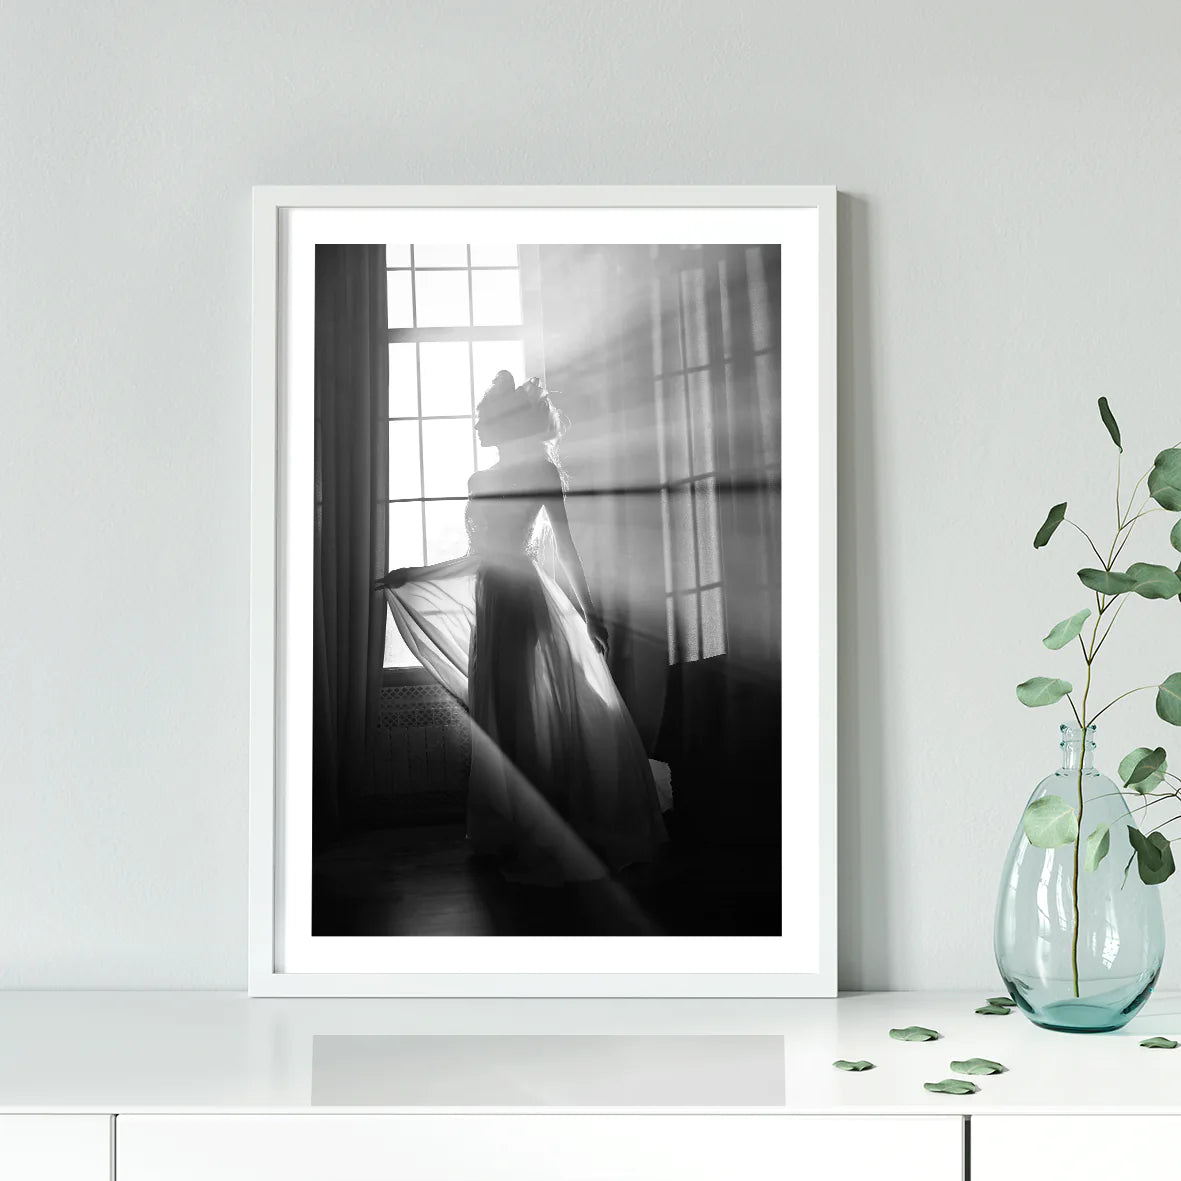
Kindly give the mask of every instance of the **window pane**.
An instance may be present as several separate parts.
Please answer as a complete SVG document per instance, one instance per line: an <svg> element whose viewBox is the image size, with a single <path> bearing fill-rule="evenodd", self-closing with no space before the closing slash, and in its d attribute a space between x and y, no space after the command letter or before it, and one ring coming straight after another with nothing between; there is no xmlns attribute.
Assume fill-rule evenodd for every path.
<svg viewBox="0 0 1181 1181"><path fill-rule="evenodd" d="M468 540L465 523L466 501L462 500L426 501L427 562L434 563L464 556L468 550Z"/></svg>
<svg viewBox="0 0 1181 1181"><path fill-rule="evenodd" d="M526 378L523 341L518 340L474 342L472 346L475 383L477 399L489 388L496 373L502 369L510 372L519 386Z"/></svg>
<svg viewBox="0 0 1181 1181"><path fill-rule="evenodd" d="M726 652L725 620L724 605L720 587L702 591L700 599L703 650L702 657L707 658Z"/></svg>
<svg viewBox="0 0 1181 1181"><path fill-rule="evenodd" d="M417 322L419 326L466 326L470 324L467 279L468 272L429 271L423 272L415 271L414 276L417 299Z"/></svg>
<svg viewBox="0 0 1181 1181"><path fill-rule="evenodd" d="M693 475L699 475L715 471L713 444L713 411L711 378L709 372L695 371L687 374L687 388L690 407Z"/></svg>
<svg viewBox="0 0 1181 1181"><path fill-rule="evenodd" d="M410 266L410 246L405 244L390 244L386 243L386 266L389 268Z"/></svg>
<svg viewBox="0 0 1181 1181"><path fill-rule="evenodd" d="M693 505L689 488L683 485L670 490L668 494L668 547L666 561L671 570L671 589L684 589L697 586L697 581Z"/></svg>
<svg viewBox="0 0 1181 1181"><path fill-rule="evenodd" d="M660 425L661 459L662 480L677 481L685 478L690 474L689 451L689 429L685 397L684 379L678 376L657 381L658 420Z"/></svg>
<svg viewBox="0 0 1181 1181"><path fill-rule="evenodd" d="M414 266L419 267L467 267L467 244L420 245L414 244Z"/></svg>
<svg viewBox="0 0 1181 1181"><path fill-rule="evenodd" d="M471 386L468 346L466 342L425 342L420 345L420 355L422 394L422 412L424 416L459 414L471 415Z"/></svg>
<svg viewBox="0 0 1181 1181"><path fill-rule="evenodd" d="M413 325L413 313L411 297L410 272L387 271L388 327L408 327Z"/></svg>
<svg viewBox="0 0 1181 1181"><path fill-rule="evenodd" d="M389 345L389 414L390 418L405 417L416 417L418 413L417 370L414 343L394 343Z"/></svg>
<svg viewBox="0 0 1181 1181"><path fill-rule="evenodd" d="M425 495L429 497L465 497L467 493L467 481L473 470L472 438L473 428L471 418L451 420L426 420L422 423L425 470Z"/></svg>
<svg viewBox="0 0 1181 1181"><path fill-rule="evenodd" d="M517 270L472 271L472 280L474 323L478 325L495 325L518 324L522 321L519 275Z"/></svg>
<svg viewBox="0 0 1181 1181"><path fill-rule="evenodd" d="M410 566L420 566L424 564L421 501L397 502L389 504L389 570Z"/></svg>
<svg viewBox="0 0 1181 1181"><path fill-rule="evenodd" d="M473 267L486 266L509 266L516 267L518 263L518 247L514 244L471 244L471 263Z"/></svg>
<svg viewBox="0 0 1181 1181"><path fill-rule="evenodd" d="M696 515L699 576L702 584L720 582L722 577L716 491L716 481L712 478L695 482L694 500Z"/></svg>
<svg viewBox="0 0 1181 1181"><path fill-rule="evenodd" d="M389 424L389 496L391 500L398 499L416 498L421 496L420 456L419 451L419 425L417 421L394 421Z"/></svg>
<svg viewBox="0 0 1181 1181"><path fill-rule="evenodd" d="M696 592L690 592L683 595L674 596L675 623L677 639L677 657L682 661L700 659L700 650L698 642L699 604Z"/></svg>

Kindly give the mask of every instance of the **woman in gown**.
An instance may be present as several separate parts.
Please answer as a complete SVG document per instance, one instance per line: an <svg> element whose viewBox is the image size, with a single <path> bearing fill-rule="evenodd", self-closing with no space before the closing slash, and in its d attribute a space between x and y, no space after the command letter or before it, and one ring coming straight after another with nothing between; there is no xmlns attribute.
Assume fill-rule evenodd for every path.
<svg viewBox="0 0 1181 1181"><path fill-rule="evenodd" d="M478 406L476 428L481 444L498 448L498 463L470 477L466 513L469 555L430 566L391 571L381 583L400 634L422 665L467 706L473 725L473 753L467 809L467 834L474 852L496 856L505 875L515 881L552 885L599 879L630 864L651 861L666 838L658 793L643 744L606 666L607 633L596 612L567 518L563 475L556 461L556 444L565 421L535 378L518 388L508 371L499 372ZM552 538L559 563L552 578L539 562L542 538Z"/></svg>

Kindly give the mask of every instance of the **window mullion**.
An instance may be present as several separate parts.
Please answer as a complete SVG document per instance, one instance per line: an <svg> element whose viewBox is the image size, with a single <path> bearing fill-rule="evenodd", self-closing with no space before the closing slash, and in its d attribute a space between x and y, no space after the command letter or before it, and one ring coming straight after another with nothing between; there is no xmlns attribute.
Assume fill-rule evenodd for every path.
<svg viewBox="0 0 1181 1181"><path fill-rule="evenodd" d="M475 398L474 353L473 343L470 339L468 343L469 379L470 401L472 417L472 450L473 472L478 468L478 447L475 429L475 417L476 409ZM467 261L468 265L467 274L469 320L474 327L474 303L473 276L471 262L471 245L467 243Z"/></svg>
<svg viewBox="0 0 1181 1181"><path fill-rule="evenodd" d="M416 388L418 412L418 431L420 478L420 517L423 563L427 563L428 552L427 545L426 508L425 495L425 456L423 422L423 408L421 378L421 365L420 344L416 341L415 346L416 370ZM417 329L417 321L416 282L414 276L415 250L414 245L410 244L412 319Z"/></svg>

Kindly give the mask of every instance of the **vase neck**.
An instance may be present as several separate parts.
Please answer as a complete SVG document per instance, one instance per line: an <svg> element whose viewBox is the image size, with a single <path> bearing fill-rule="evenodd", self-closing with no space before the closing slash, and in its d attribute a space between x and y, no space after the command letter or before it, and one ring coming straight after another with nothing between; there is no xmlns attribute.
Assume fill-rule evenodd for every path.
<svg viewBox="0 0 1181 1181"><path fill-rule="evenodd" d="M1091 770L1095 743L1095 725L1087 726L1085 736L1081 726L1065 724L1060 727L1061 737L1060 745L1063 759L1062 769L1068 771L1077 771L1081 766L1083 770Z"/></svg>

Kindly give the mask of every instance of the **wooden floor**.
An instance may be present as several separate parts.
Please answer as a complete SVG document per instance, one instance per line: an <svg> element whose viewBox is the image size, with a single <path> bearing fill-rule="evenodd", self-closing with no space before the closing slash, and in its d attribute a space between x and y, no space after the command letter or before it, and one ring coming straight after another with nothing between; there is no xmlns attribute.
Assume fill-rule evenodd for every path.
<svg viewBox="0 0 1181 1181"><path fill-rule="evenodd" d="M779 934L780 926L778 858L773 866L750 856L750 850L713 850L707 855L686 856L674 848L660 865L644 867L617 880L555 888L521 886L505 881L494 864L470 855L461 825L372 829L342 839L316 856L313 886L313 933L317 935L540 935Z"/></svg>

